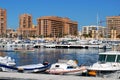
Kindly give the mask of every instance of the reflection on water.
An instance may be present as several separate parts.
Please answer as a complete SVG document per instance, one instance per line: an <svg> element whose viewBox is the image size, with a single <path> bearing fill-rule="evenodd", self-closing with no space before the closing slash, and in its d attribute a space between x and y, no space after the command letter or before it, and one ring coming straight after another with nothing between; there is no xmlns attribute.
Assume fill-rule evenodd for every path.
<svg viewBox="0 0 120 80"><path fill-rule="evenodd" d="M55 63L56 62L60 59L69 59L78 60L78 64L81 65L88 65L92 64L97 61L98 57L98 53L101 52L105 51L101 49L57 49L51 48L53 49L49 48L42 48L40 49L36 49L36 51L34 52L8 52L0 53L0 55L4 56L6 56L4 55L9 56L15 59L17 65L24 65L38 63L44 63L42 62L47 61L51 63Z"/></svg>

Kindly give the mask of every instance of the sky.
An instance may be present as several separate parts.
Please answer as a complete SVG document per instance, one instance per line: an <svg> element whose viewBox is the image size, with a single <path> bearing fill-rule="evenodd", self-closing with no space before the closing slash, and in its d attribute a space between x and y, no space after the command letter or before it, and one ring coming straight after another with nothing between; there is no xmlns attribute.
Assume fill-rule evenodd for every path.
<svg viewBox="0 0 120 80"><path fill-rule="evenodd" d="M82 26L93 25L97 25L97 20L102 21L104 22L100 24L103 26L106 26L106 17L109 16L116 16L120 15L120 0L0 0L0 8L6 9L7 11L7 28L17 29L19 26L19 16L22 14L26 13L32 15L33 19L33 24L36 25L37 25L37 18L44 16L52 16L67 17L71 19L73 21L77 21L78 23L78 29L81 30Z"/></svg>

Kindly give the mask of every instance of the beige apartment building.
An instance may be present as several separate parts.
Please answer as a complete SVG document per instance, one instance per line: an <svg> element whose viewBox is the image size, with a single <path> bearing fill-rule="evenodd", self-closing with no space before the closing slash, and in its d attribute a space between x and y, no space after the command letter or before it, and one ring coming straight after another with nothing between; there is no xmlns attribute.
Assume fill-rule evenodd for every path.
<svg viewBox="0 0 120 80"><path fill-rule="evenodd" d="M6 34L7 22L6 9L4 9L0 8L0 37L5 37Z"/></svg>
<svg viewBox="0 0 120 80"><path fill-rule="evenodd" d="M84 37L95 38L100 39L101 38L105 38L106 36L106 27L102 26L92 25L88 26L83 26L82 29L82 34Z"/></svg>
<svg viewBox="0 0 120 80"><path fill-rule="evenodd" d="M46 37L62 37L66 35L72 35L76 36L78 33L78 23L76 21L72 21L68 18L64 18L56 16L44 16L42 17L41 17L37 19L37 35L41 36L39 35Z"/></svg>
<svg viewBox="0 0 120 80"><path fill-rule="evenodd" d="M13 29L9 28L5 31L7 32L7 36L5 36L9 38L13 38L17 37L17 32Z"/></svg>
<svg viewBox="0 0 120 80"><path fill-rule="evenodd" d="M120 16L109 16L108 18L107 16L107 21L108 33L109 37L111 37L113 39L120 38Z"/></svg>
<svg viewBox="0 0 120 80"><path fill-rule="evenodd" d="M17 29L18 35L22 35L24 37L31 37L36 35L36 27L33 25L32 20L32 15L26 14L22 14L21 16L20 14L19 21L19 28Z"/></svg>
<svg viewBox="0 0 120 80"><path fill-rule="evenodd" d="M97 32L97 26L93 25L89 25L91 26L83 26L82 29L82 35L85 37L96 38L97 34L96 30Z"/></svg>

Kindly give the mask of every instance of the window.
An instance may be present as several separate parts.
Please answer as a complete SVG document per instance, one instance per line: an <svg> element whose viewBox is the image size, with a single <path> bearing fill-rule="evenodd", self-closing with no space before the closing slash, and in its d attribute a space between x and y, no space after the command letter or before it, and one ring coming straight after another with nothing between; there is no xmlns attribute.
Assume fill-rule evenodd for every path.
<svg viewBox="0 0 120 80"><path fill-rule="evenodd" d="M2 10L1 12L1 16L4 16L4 12Z"/></svg>
<svg viewBox="0 0 120 80"><path fill-rule="evenodd" d="M117 62L120 62L120 55L118 55L117 60Z"/></svg>
<svg viewBox="0 0 120 80"><path fill-rule="evenodd" d="M105 62L106 55L99 55L99 61L104 62Z"/></svg>
<svg viewBox="0 0 120 80"><path fill-rule="evenodd" d="M108 55L106 61L107 62L115 62L116 55Z"/></svg>
<svg viewBox="0 0 120 80"><path fill-rule="evenodd" d="M1 18L1 21L4 21L4 18Z"/></svg>
<svg viewBox="0 0 120 80"><path fill-rule="evenodd" d="M61 67L59 65L55 65L55 67Z"/></svg>
<svg viewBox="0 0 120 80"><path fill-rule="evenodd" d="M72 69L74 67L72 66L68 66L67 69Z"/></svg>

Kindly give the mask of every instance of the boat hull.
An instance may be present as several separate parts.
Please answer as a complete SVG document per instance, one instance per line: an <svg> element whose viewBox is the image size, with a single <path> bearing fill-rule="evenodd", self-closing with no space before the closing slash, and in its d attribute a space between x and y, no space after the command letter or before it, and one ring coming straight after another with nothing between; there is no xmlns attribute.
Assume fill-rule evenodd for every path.
<svg viewBox="0 0 120 80"><path fill-rule="evenodd" d="M47 73L52 74L59 74L57 75L62 74L66 75L64 74L71 75L80 75L87 70L86 69L85 67L79 67L81 68L71 69L67 69L65 70L61 68L59 69L60 68L56 69L52 69L46 70Z"/></svg>
<svg viewBox="0 0 120 80"><path fill-rule="evenodd" d="M92 76L96 77L94 76L105 77L110 77L108 78L112 77L111 78L115 77L119 77L118 76L120 72L120 70L111 70L107 71L109 70L104 71L98 70L88 70L87 72L88 76Z"/></svg>
<svg viewBox="0 0 120 80"><path fill-rule="evenodd" d="M0 69L1 71L14 72L19 72L32 73L36 73L45 71L49 68L51 64L44 65L40 66L38 66L39 64L30 65L20 66L16 67L18 66L9 66L4 64L0 64Z"/></svg>
<svg viewBox="0 0 120 80"><path fill-rule="evenodd" d="M40 63L41 64L34 64L30 65L20 66L18 68L18 72L22 72L35 73L42 72L46 70L50 67L50 66L49 62L47 65L44 65Z"/></svg>

